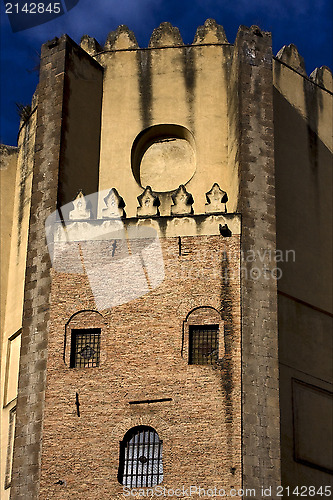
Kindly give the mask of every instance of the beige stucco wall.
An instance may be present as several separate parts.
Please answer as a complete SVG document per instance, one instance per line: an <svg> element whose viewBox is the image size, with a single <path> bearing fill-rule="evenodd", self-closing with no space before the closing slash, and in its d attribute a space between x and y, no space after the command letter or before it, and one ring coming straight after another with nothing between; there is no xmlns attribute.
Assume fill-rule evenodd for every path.
<svg viewBox="0 0 333 500"><path fill-rule="evenodd" d="M333 135L332 76L328 69L319 68L309 78L306 74L303 61L294 45L282 49L277 56L283 59L274 61L274 113L276 180L277 247L283 251L283 261L278 264L283 274L278 283L280 387L282 478L282 484L293 488L300 485L321 487L330 484L331 477L328 471L332 466L331 446L332 442L331 428L333 407L331 394L332 388L332 299L332 167ZM285 258L288 249L294 250L294 257Z"/></svg>
<svg viewBox="0 0 333 500"><path fill-rule="evenodd" d="M8 146L1 146L0 182L1 192L0 202L1 232L1 319L1 338L2 338L5 316L5 309L7 290L8 274L11 238L12 230L14 205L15 185L17 162L17 157L18 153L17 148Z"/></svg>
<svg viewBox="0 0 333 500"><path fill-rule="evenodd" d="M193 135L195 155L195 174L189 179L185 179L180 165L176 168L172 168L167 172L171 188L184 182L187 190L194 198L194 213L205 213L206 194L216 181L228 195L229 199L227 207L229 212L234 211L236 206L236 186L233 178L237 174L228 166L228 66L231 56L232 47L228 44L184 47L161 47L135 50L116 50L101 54L98 59L105 69L103 97L99 190L116 188L126 203L125 211L128 217L135 216L138 205L137 197L142 193L143 189L134 178L131 167L131 151L133 143L140 132L147 127L162 124L175 124L186 128ZM161 207L161 215L170 215L170 204ZM146 184L149 176L145 175Z"/></svg>
<svg viewBox="0 0 333 500"><path fill-rule="evenodd" d="M329 394L332 390L332 319L328 315L280 295L279 299L280 363L280 386L282 479L284 485L289 485L292 489L299 485L309 486L313 485L318 487L331 484L332 476L325 468L332 467L332 398ZM295 385L300 382L304 384L304 394L303 401L299 401L295 392ZM311 466L305 464L301 462L307 460L311 462ZM294 460L296 454L299 460Z"/></svg>
<svg viewBox="0 0 333 500"><path fill-rule="evenodd" d="M26 264L26 258L30 205L34 147L35 127L35 112L23 127L19 137L17 154L13 155L6 170L2 172L4 181L1 185L1 199L5 206L1 205L1 211L4 221L2 228L4 258L1 263L2 280L7 280L8 285L1 288L2 303L5 303L5 310L2 332L1 367L1 461L1 497L5 500L9 498L10 488L5 489L8 455L13 450L8 450L9 426L11 412L16 404L20 344L21 338L20 331L22 323L23 299Z"/></svg>
<svg viewBox="0 0 333 500"><path fill-rule="evenodd" d="M332 275L332 161L333 141L332 94L313 83L306 77L276 60L274 66L274 111L277 217L277 247L283 251L290 249L295 250L295 263L281 262L283 275L279 283L279 289L317 307L332 312L332 287L330 279Z"/></svg>

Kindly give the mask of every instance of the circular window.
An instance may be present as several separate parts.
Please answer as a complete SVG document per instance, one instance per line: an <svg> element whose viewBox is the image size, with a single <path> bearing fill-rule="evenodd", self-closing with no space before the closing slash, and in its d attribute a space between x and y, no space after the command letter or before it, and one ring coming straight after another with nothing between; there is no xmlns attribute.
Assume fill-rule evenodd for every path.
<svg viewBox="0 0 333 500"><path fill-rule="evenodd" d="M164 124L166 125L157 125L143 131L135 140L132 149L132 168L133 174L140 186L144 188L149 185L156 192L167 192L175 190L182 184L186 184L193 176L195 172L196 166L195 146L193 136L186 128L176 125Z"/></svg>

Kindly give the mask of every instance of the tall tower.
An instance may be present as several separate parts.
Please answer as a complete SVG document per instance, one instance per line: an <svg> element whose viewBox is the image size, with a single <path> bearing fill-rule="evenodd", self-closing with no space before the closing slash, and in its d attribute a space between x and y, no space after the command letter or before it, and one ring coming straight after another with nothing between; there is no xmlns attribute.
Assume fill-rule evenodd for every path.
<svg viewBox="0 0 333 500"><path fill-rule="evenodd" d="M285 99L283 70L295 64L287 47L274 62L270 35L256 27L240 27L235 43L228 43L223 28L210 19L198 29L192 45L184 46L178 29L165 22L153 32L148 48L139 48L133 33L123 25L110 34L103 49L93 38L83 36L80 47L66 35L42 45L40 79L34 103L27 163L33 165L24 293L21 354L11 494L12 499L120 498L132 488L163 488L200 497L199 487L206 491L235 492L234 498L263 498L262 487L272 487L271 498L278 498L277 486L281 485L277 294L276 215L284 217L284 204L276 205L275 192L283 186L284 171L275 123L282 134L283 100L278 100L277 89ZM326 96L329 92L317 79L332 77L327 70L320 70L307 85ZM288 250L289 241L280 230L282 251ZM275 158L281 166L275 181ZM285 456L291 456L286 442Z"/></svg>

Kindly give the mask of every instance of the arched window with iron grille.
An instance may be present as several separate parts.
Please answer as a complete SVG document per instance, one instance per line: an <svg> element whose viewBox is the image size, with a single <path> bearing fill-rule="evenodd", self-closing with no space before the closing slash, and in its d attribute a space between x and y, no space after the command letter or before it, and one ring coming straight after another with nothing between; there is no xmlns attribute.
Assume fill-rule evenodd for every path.
<svg viewBox="0 0 333 500"><path fill-rule="evenodd" d="M129 430L125 435L123 441L120 442L120 458L118 476L118 480L122 485L130 487L150 487L160 484L163 480L162 443L157 433L152 427L144 426L138 426Z"/></svg>

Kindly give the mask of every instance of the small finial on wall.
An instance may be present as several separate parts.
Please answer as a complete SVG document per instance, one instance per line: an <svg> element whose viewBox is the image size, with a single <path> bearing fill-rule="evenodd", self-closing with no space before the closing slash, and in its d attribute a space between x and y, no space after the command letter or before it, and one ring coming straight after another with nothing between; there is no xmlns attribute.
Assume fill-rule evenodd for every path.
<svg viewBox="0 0 333 500"><path fill-rule="evenodd" d="M91 218L91 210L87 208L87 203L84 195L82 191L81 189L77 196L73 201L74 208L73 210L69 212L69 219L74 220L86 220Z"/></svg>
<svg viewBox="0 0 333 500"><path fill-rule="evenodd" d="M171 215L192 214L193 212L192 206L194 202L192 195L188 193L184 185L180 185L176 192L172 196L172 200L174 204L171 207Z"/></svg>
<svg viewBox="0 0 333 500"><path fill-rule="evenodd" d="M140 205L137 209L137 216L151 216L158 215L158 206L160 205L159 198L153 194L151 187L147 186L144 191L141 195L137 197Z"/></svg>
<svg viewBox="0 0 333 500"><path fill-rule="evenodd" d="M106 207L102 209L102 218L110 218L112 219L126 216L125 215L124 210L125 204L123 199L115 188L112 188L104 199L104 204L105 202Z"/></svg>
<svg viewBox="0 0 333 500"><path fill-rule="evenodd" d="M226 207L226 203L228 199L227 193L219 187L218 183L214 183L210 191L209 190L206 194L207 203L205 205L205 209L206 213L224 213L227 211Z"/></svg>

